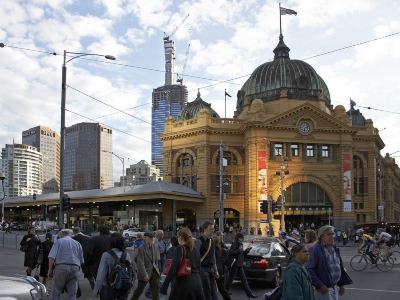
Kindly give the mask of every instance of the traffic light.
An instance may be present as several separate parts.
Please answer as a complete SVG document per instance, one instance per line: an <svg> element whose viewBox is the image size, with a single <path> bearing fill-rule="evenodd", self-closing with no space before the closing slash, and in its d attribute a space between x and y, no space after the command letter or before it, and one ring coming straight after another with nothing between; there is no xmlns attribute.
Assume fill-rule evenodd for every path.
<svg viewBox="0 0 400 300"><path fill-rule="evenodd" d="M278 210L277 203L278 202L272 201L271 206L272 212L274 212Z"/></svg>
<svg viewBox="0 0 400 300"><path fill-rule="evenodd" d="M64 195L62 198L62 202L63 210L66 211L70 209L70 197L68 195Z"/></svg>
<svg viewBox="0 0 400 300"><path fill-rule="evenodd" d="M260 211L265 214L268 214L268 201L264 200L265 201L260 202Z"/></svg>

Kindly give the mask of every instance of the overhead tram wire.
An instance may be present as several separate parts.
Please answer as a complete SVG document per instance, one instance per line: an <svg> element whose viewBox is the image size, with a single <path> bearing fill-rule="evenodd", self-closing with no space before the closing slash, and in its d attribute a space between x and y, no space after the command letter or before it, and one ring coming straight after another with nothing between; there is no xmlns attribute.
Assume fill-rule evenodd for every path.
<svg viewBox="0 0 400 300"><path fill-rule="evenodd" d="M339 48L329 51L314 55L301 59L303 60L308 60L317 57L333 53L351 48L383 39L395 36L400 34L400 31L379 37L368 40L347 46ZM108 61L99 60L88 58L82 58L81 60L93 61L101 63L110 64L120 66L145 70L163 73L165 73L165 70L163 70L152 68L138 66ZM186 74L180 74L186 77L201 79L212 81L218 81L218 82L214 84L202 87L199 89L204 89L204 88L213 86L219 84L226 83L230 83L230 81L252 75L250 74L243 75L235 78L224 80L219 81L215 79L204 77ZM0 43L0 47L6 46L12 48L29 51L38 52L59 56L62 55L55 52L44 51L40 50L32 49L11 45L7 45L3 43ZM230 84L240 85L241 84L235 83Z"/></svg>
<svg viewBox="0 0 400 300"><path fill-rule="evenodd" d="M123 109L121 110L126 111L133 109L138 108L140 107L149 105L152 102L149 102L135 106ZM117 112L115 112L107 114L100 116L96 117L99 118L103 118L113 115L120 113L118 110Z"/></svg>
<svg viewBox="0 0 400 300"><path fill-rule="evenodd" d="M333 50L318 54L307 57L301 60L308 60L317 57L333 53L351 48L386 38L395 36L400 34L400 32L397 32L379 37L347 46L339 48ZM95 61L101 63L111 64L125 67L134 68L151 71L164 73L166 71L157 69L138 66L108 61L99 60L87 58L83 58L80 60ZM250 76L252 74L248 74L240 76L230 79L218 81L215 83L198 88L189 92L197 91L199 89L203 89L207 88L224 83L229 83L234 80L239 79ZM0 43L0 47L6 46L12 48L28 51L45 53L57 56L62 55L55 52L51 52L32 49L11 45L7 45L3 43ZM181 74L187 77L202 79L212 81L217 81L214 79L186 74ZM241 84L232 83L236 85L240 85Z"/></svg>
<svg viewBox="0 0 400 300"><path fill-rule="evenodd" d="M71 113L81 117L89 120L93 122L100 123L114 130L130 136L144 141L150 143L151 143L150 141L135 135L119 129L104 123L97 120L81 114L70 110L66 108L65 110Z"/></svg>
<svg viewBox="0 0 400 300"><path fill-rule="evenodd" d="M96 101L111 108L116 110L121 113L123 113L131 117L151 125L151 122L145 120L137 117L122 110L107 103L92 96L69 85L66 86L70 88L72 88L71 89Z"/></svg>
<svg viewBox="0 0 400 300"><path fill-rule="evenodd" d="M80 60L84 60L97 62L106 63L119 66L144 70L162 73L165 73L165 70L158 69L146 67L138 66L127 64L119 63L115 62L113 63L110 61L104 61L95 59L87 58L83 58ZM218 79L209 78L200 76L185 74L175 72L172 74L192 78L201 79L209 81L218 81ZM230 83L236 85L240 85L240 83ZM234 79L229 79L226 81L230 81Z"/></svg>
<svg viewBox="0 0 400 300"><path fill-rule="evenodd" d="M344 50L356 47L365 44L373 42L390 37L392 37L400 34L400 32L396 32L387 35L368 40L354 44L339 48L329 51L314 55L301 59L302 60L307 60L318 57L330 54ZM251 75L252 75L252 73L244 75L229 80L223 81L221 81L217 83L204 86L199 88L200 89L202 89L214 86L219 84L228 82L232 80L239 79L243 77L247 77ZM110 62L105 61L102 61L102 63L108 63ZM196 89L189 92L197 91L198 89Z"/></svg>
<svg viewBox="0 0 400 300"><path fill-rule="evenodd" d="M374 110L388 113L393 114L399 114L400 116L400 112L397 112L385 110L376 108L374 108L367 106L369 107L358 105L358 104L355 106L362 108L364 108L370 110Z"/></svg>

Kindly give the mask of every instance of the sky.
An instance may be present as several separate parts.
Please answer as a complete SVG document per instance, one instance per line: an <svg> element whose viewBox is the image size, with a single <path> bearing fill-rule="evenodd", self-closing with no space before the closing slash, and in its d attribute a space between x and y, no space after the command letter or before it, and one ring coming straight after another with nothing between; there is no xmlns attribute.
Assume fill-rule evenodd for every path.
<svg viewBox="0 0 400 300"><path fill-rule="evenodd" d="M188 13L190 15L171 38L176 44L176 72L181 72L183 64L187 60L183 80L189 91L189 101L195 100L198 88L204 101L211 103L220 116L224 116L224 89L232 95L227 104L227 117L232 117L236 106L236 94L255 68L273 58L273 50L278 43L279 31L279 0L189 0L183 1L161 0L1 0L0 5L0 41L7 46L0 48L0 147L13 142L20 143L22 131L40 124L60 131L61 70L64 51L114 55L118 59L112 62L96 56L78 58L68 63L66 126L81 122L100 122L113 128L113 152L125 158L125 166L143 159L151 162L151 92L164 83L164 66L163 39L165 31L169 35ZM400 86L399 82L400 58L400 13L400 2L396 0L290 0L282 2L282 6L297 11L297 15L282 15L282 27L285 43L289 46L291 59L302 59L311 64L328 86L333 106L343 105L349 110L349 98L353 99L366 118L372 119L386 145L381 154L400 151ZM395 35L369 43L309 59L309 57L391 34ZM121 174L121 162L115 157L113 163L115 181ZM100 101L127 112L122 113L93 99ZM238 77L242 78L213 85L208 85ZM369 110L359 106L375 108ZM185 55L190 44L189 54Z"/></svg>

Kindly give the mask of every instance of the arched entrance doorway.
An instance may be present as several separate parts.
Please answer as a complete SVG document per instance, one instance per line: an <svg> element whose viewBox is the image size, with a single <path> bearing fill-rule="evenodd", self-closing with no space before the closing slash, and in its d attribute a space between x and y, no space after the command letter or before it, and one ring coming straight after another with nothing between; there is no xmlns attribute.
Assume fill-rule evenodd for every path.
<svg viewBox="0 0 400 300"><path fill-rule="evenodd" d="M176 212L176 225L177 227L182 226L186 226L192 231L196 229L196 214L194 210L190 209L181 209Z"/></svg>
<svg viewBox="0 0 400 300"><path fill-rule="evenodd" d="M305 227L312 227L312 225L316 227L330 223L330 219L332 215L332 203L327 193L317 184L310 182L299 182L287 187L285 194L285 223L288 230L292 228L299 228L301 223ZM279 204L282 198L279 195L278 202Z"/></svg>
<svg viewBox="0 0 400 300"><path fill-rule="evenodd" d="M229 228L231 226L234 228L239 228L240 226L240 212L232 208L224 208L224 230L225 232L225 228ZM218 210L214 212L214 214L215 224L219 225L219 210Z"/></svg>

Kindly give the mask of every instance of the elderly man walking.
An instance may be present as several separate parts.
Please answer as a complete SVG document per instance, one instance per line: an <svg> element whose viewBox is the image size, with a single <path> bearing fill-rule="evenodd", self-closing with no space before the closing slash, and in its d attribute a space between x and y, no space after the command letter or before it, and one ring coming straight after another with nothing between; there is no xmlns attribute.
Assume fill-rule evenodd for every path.
<svg viewBox="0 0 400 300"><path fill-rule="evenodd" d="M53 279L53 291L50 300L56 300L60 299L61 294L65 289L68 296L68 300L75 300L78 288L78 279L80 268L84 261L83 252L80 243L73 239L72 238L73 231L70 229L63 229L59 234L60 238L56 240L50 251L48 258L49 258L49 266L48 277Z"/></svg>
<svg viewBox="0 0 400 300"><path fill-rule="evenodd" d="M158 247L154 243L154 236L153 232L146 232L144 235L144 243L138 248L137 261L137 272L138 284L136 289L131 299L132 300L138 300L142 293L147 283L149 283L151 289L152 295L153 300L159 300L159 294L160 284L159 286L160 272L158 266L158 262L160 258Z"/></svg>
<svg viewBox="0 0 400 300"><path fill-rule="evenodd" d="M318 243L311 247L310 254L307 266L307 269L311 277L312 283L315 287L315 300L338 300L339 294L341 297L344 293L344 285L352 284L352 281L344 269L342 259L338 248L334 246L335 236L334 226L324 225L318 231Z"/></svg>

